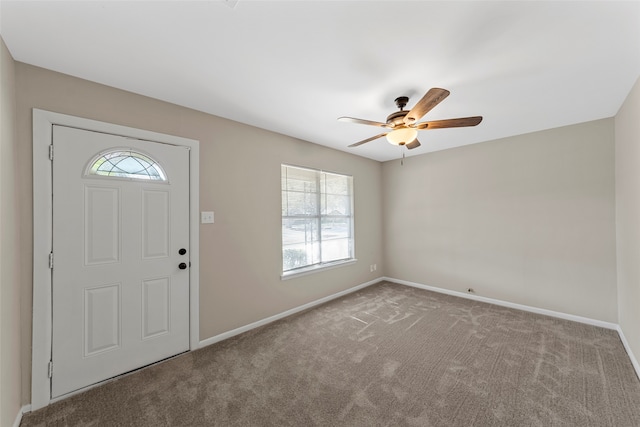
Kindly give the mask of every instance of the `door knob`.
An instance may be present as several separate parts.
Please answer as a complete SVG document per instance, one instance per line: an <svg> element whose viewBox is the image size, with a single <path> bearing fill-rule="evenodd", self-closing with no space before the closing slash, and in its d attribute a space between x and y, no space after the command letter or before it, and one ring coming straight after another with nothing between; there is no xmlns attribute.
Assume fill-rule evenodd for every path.
<svg viewBox="0 0 640 427"><path fill-rule="evenodd" d="M187 268L187 264L183 262L184 263L180 263L178 267L179 267L179 269L183 270Z"/></svg>
<svg viewBox="0 0 640 427"><path fill-rule="evenodd" d="M187 251L185 248L182 248L178 250L179 254L180 255L185 255Z"/></svg>

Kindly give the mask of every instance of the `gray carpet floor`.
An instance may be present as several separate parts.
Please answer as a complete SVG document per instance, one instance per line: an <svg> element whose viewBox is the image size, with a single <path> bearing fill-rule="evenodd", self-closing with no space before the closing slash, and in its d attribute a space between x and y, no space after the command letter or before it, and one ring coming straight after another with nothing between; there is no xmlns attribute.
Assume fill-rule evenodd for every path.
<svg viewBox="0 0 640 427"><path fill-rule="evenodd" d="M338 426L640 426L640 384L616 331L595 327L389 283L380 283L323 305L194 352L189 353L139 371L23 416L22 426Z"/></svg>

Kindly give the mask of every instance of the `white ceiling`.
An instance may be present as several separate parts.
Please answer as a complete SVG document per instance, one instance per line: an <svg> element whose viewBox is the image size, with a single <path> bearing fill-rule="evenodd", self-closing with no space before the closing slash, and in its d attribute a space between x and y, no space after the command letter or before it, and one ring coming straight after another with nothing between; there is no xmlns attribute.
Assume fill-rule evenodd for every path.
<svg viewBox="0 0 640 427"><path fill-rule="evenodd" d="M426 120L482 115L484 119L478 127L420 131L422 147L406 152L413 155L576 123L614 116L640 74L640 1L576 1L532 2L446 1L251 1L247 0L229 1L0 1L0 33L16 60L156 98L380 161L401 157L401 149L380 139L352 149L346 145L382 132L380 128L336 121L340 115L382 121L395 110L394 99L402 95L410 96L409 109L431 87L447 88L452 94L425 116Z"/></svg>

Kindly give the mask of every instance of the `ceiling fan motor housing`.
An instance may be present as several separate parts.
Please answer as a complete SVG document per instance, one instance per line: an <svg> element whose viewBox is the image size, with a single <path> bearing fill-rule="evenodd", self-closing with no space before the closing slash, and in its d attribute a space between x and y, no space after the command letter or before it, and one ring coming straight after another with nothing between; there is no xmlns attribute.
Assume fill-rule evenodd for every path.
<svg viewBox="0 0 640 427"><path fill-rule="evenodd" d="M401 125L404 125L404 118L408 113L408 111L401 111L403 110L392 113L388 116L386 120L387 125L391 127L395 128Z"/></svg>

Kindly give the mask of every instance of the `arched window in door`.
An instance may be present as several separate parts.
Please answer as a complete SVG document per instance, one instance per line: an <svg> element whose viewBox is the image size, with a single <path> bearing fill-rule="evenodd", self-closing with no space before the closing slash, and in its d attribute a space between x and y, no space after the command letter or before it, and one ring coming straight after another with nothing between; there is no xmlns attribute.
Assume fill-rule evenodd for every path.
<svg viewBox="0 0 640 427"><path fill-rule="evenodd" d="M128 149L116 149L110 151L101 153L91 160L86 170L86 175L91 175L129 179L158 181L167 182L167 177L162 167L153 159L149 156L140 152Z"/></svg>

